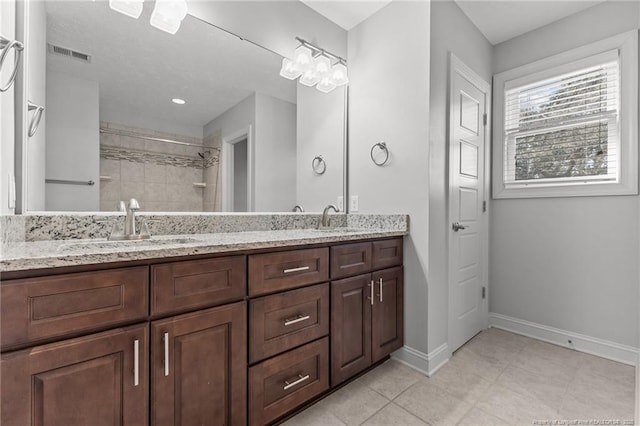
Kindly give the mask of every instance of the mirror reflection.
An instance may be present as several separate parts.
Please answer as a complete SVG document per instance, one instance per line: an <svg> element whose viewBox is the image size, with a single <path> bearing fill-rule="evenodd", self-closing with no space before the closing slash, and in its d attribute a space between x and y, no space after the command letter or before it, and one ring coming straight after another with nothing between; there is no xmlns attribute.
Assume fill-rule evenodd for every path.
<svg viewBox="0 0 640 426"><path fill-rule="evenodd" d="M344 87L325 94L278 76L283 57L188 15L174 36L149 25L152 4L145 6L140 19L135 20L109 9L108 2L48 1L42 3L46 24L46 44L45 113L32 145L42 144L43 150L27 152L27 210L76 211L117 210L119 201L137 198L143 211L235 211L290 211L299 203L308 211L317 211L343 194ZM318 174L312 164L318 155L326 162L326 173Z"/></svg>

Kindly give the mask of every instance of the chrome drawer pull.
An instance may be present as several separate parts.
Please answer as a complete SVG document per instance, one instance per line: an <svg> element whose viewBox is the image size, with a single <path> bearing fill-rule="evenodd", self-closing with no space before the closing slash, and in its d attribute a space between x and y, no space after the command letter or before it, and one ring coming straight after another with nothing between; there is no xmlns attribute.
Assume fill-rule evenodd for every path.
<svg viewBox="0 0 640 426"><path fill-rule="evenodd" d="M287 269L284 269L283 272L285 274L289 273L305 271L310 269L310 266L305 266L301 267Z"/></svg>
<svg viewBox="0 0 640 426"><path fill-rule="evenodd" d="M134 343L134 386L138 386L139 384L139 340L135 338Z"/></svg>
<svg viewBox="0 0 640 426"><path fill-rule="evenodd" d="M284 325L287 326L300 322L304 321L309 319L311 317L308 315L298 315L297 317L290 319L288 319L284 321Z"/></svg>
<svg viewBox="0 0 640 426"><path fill-rule="evenodd" d="M295 381L291 382L287 380L284 381L285 385L283 389L283 390L287 390L309 379L311 375L307 375L303 376L300 373Z"/></svg>
<svg viewBox="0 0 640 426"><path fill-rule="evenodd" d="M370 303L373 307L374 303L374 282L375 281L371 280L370 287L370 298L369 296Z"/></svg>
<svg viewBox="0 0 640 426"><path fill-rule="evenodd" d="M379 280L379 301L382 302L383 302L383 294L382 296L383 288L383 280L381 277Z"/></svg>
<svg viewBox="0 0 640 426"><path fill-rule="evenodd" d="M169 333L164 333L164 375L167 376L169 375Z"/></svg>

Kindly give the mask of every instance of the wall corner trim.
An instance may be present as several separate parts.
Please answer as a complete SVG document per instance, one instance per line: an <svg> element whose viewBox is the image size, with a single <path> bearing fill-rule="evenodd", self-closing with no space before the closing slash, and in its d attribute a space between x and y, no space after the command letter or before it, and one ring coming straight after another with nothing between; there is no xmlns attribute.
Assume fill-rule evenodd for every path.
<svg viewBox="0 0 640 426"><path fill-rule="evenodd" d="M540 340L578 351L630 365L636 367L639 357L639 352L638 348L564 330L496 313L489 313L489 326ZM571 344L567 343L571 339Z"/></svg>
<svg viewBox="0 0 640 426"><path fill-rule="evenodd" d="M430 377L435 374L438 370L448 362L450 356L447 343L444 343L433 351L426 354L420 351L405 345L397 351L392 354L392 358L403 364L424 374Z"/></svg>

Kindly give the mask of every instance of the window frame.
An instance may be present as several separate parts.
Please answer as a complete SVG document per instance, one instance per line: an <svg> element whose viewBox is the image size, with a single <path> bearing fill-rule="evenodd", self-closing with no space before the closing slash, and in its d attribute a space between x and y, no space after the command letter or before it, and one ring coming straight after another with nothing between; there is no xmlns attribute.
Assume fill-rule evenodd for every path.
<svg viewBox="0 0 640 426"><path fill-rule="evenodd" d="M492 193L493 199L559 197L623 195L638 195L638 31L634 30L540 60L494 75L493 154ZM504 134L504 111L506 91L512 88L558 75L567 70L577 70L594 61L597 57L610 54L613 49L619 51L619 132L618 179L612 180L575 178L563 181L559 179L545 182L505 183L505 154L507 141Z"/></svg>

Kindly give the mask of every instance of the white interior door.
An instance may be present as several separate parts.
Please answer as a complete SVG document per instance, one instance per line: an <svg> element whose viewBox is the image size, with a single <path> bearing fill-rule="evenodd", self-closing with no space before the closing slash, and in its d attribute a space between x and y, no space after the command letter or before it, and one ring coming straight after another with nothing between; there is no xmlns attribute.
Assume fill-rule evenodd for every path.
<svg viewBox="0 0 640 426"><path fill-rule="evenodd" d="M486 198L486 160L485 151L489 133L487 128L490 85L481 79L453 55L451 55L450 67L451 73L450 86L449 183L449 253L450 333L449 344L453 352L486 326L488 306L486 302L486 284L488 258L486 254L488 247L487 241Z"/></svg>

